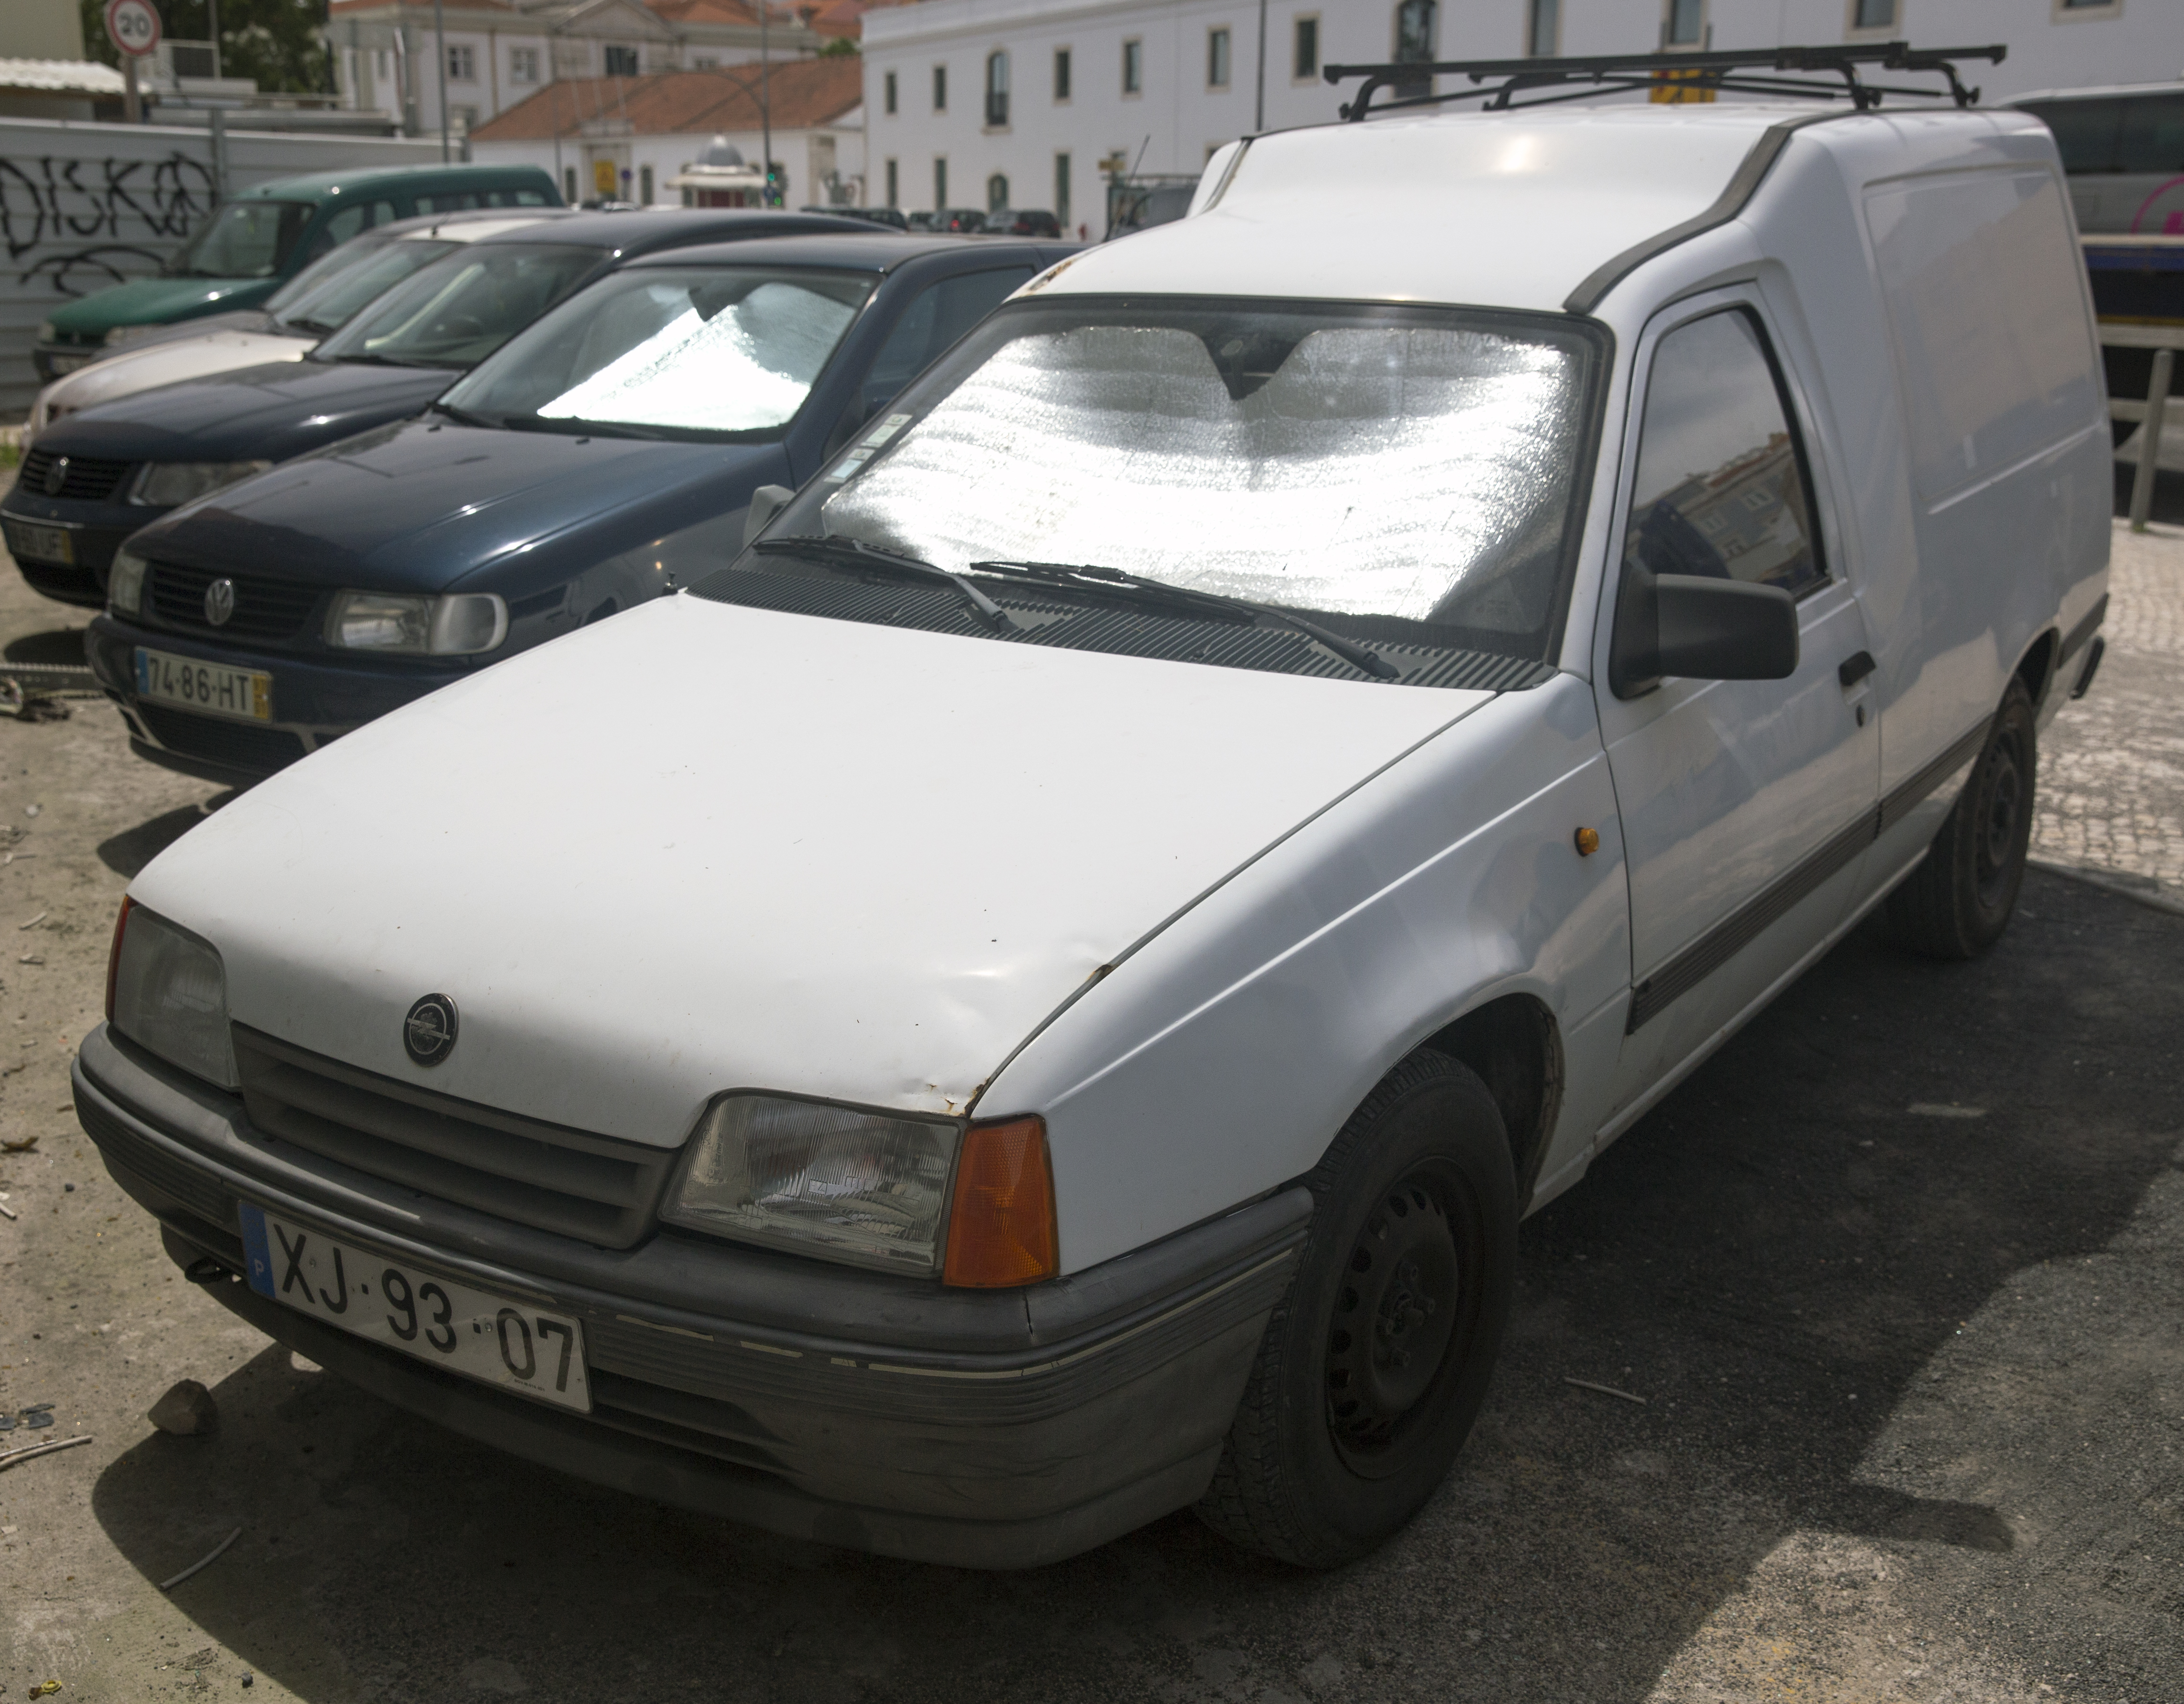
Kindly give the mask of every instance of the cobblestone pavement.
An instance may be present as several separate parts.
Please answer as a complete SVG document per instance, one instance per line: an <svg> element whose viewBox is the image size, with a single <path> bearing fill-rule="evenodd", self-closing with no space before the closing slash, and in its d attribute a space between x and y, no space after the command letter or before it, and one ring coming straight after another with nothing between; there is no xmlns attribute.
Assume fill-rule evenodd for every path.
<svg viewBox="0 0 2184 1704"><path fill-rule="evenodd" d="M2184 528L2164 525L2137 536L2115 522L2104 658L2088 696L2065 706L2042 739L2033 857L2057 864L2093 869L2154 885L2164 897L2184 900Z"/></svg>

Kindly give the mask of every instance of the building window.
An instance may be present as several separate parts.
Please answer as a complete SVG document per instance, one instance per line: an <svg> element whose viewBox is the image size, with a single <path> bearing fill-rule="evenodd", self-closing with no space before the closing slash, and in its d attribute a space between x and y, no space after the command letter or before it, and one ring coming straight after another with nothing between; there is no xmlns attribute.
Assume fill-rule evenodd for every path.
<svg viewBox="0 0 2184 1704"><path fill-rule="evenodd" d="M1009 124L1009 61L1007 53L996 51L988 55L985 64L984 121L988 128L1004 128Z"/></svg>
<svg viewBox="0 0 2184 1704"><path fill-rule="evenodd" d="M1851 0L1848 29L1852 32L1892 31L1897 28L1900 0Z"/></svg>
<svg viewBox="0 0 2184 1704"><path fill-rule="evenodd" d="M649 164L640 166L639 176L640 191L638 199L641 204L649 206L654 203L655 186L655 168Z"/></svg>
<svg viewBox="0 0 2184 1704"><path fill-rule="evenodd" d="M1054 161L1054 204L1056 216L1064 236L1067 235L1071 222L1072 190L1072 159L1069 153L1056 153Z"/></svg>
<svg viewBox="0 0 2184 1704"><path fill-rule="evenodd" d="M1663 25L1663 46L1696 47L1702 45L1705 34L1704 0L1666 0Z"/></svg>
<svg viewBox="0 0 2184 1704"><path fill-rule="evenodd" d="M539 79L539 59L538 48L519 47L510 49L510 81L521 84L536 84Z"/></svg>
<svg viewBox="0 0 2184 1704"><path fill-rule="evenodd" d="M604 49L604 75L611 77L631 77L639 75L639 55L637 47L623 45L606 45Z"/></svg>
<svg viewBox="0 0 2184 1704"><path fill-rule="evenodd" d="M898 80L896 72L891 70L885 73L883 79L883 105L884 115L893 116L898 113Z"/></svg>
<svg viewBox="0 0 2184 1704"><path fill-rule="evenodd" d="M1437 13L1435 0L1401 0L1395 11L1395 60L1400 64L1425 64L1435 59ZM1401 99L1420 97L1431 93L1432 85L1429 77L1394 85L1394 94Z"/></svg>
<svg viewBox="0 0 2184 1704"><path fill-rule="evenodd" d="M1055 49L1053 59L1053 99L1058 103L1070 102L1071 96L1072 52L1068 47Z"/></svg>
<svg viewBox="0 0 2184 1704"><path fill-rule="evenodd" d="M2122 0L2054 0L2053 17L2059 21L2065 20L2075 20L2092 18L2109 19L2119 17L2122 10Z"/></svg>
<svg viewBox="0 0 2184 1704"><path fill-rule="evenodd" d="M894 158L889 158L884 162L885 205L891 209L898 207L900 203L899 163Z"/></svg>
<svg viewBox="0 0 2184 1704"><path fill-rule="evenodd" d="M1306 82L1317 81L1319 74L1319 19L1316 15L1297 17L1293 23L1292 77L1295 81Z"/></svg>
<svg viewBox="0 0 2184 1704"><path fill-rule="evenodd" d="M1231 31L1226 27L1218 27L1209 31L1207 39L1206 78L1209 89L1221 90L1229 87L1231 78Z"/></svg>
<svg viewBox="0 0 2184 1704"><path fill-rule="evenodd" d="M563 197L566 203L572 207L578 200L577 169L572 165L564 168Z"/></svg>
<svg viewBox="0 0 2184 1704"><path fill-rule="evenodd" d="M1005 174L996 173L989 176L986 187L987 210L990 212L1000 211L1009 206L1009 181Z"/></svg>
<svg viewBox="0 0 2184 1704"><path fill-rule="evenodd" d="M948 204L948 166L945 158L936 157L933 163L933 206L936 210L946 209Z"/></svg>
<svg viewBox="0 0 2184 1704"><path fill-rule="evenodd" d="M1529 0L1526 35L1526 53L1531 57L1554 57L1558 52L1559 21L1559 0Z"/></svg>
<svg viewBox="0 0 2184 1704"><path fill-rule="evenodd" d="M717 55L700 54L694 56L691 61L691 69L702 70L720 69L721 62Z"/></svg>
<svg viewBox="0 0 2184 1704"><path fill-rule="evenodd" d="M1126 96L1141 95L1143 89L1143 44L1140 39L1132 38L1122 43L1122 92Z"/></svg>
<svg viewBox="0 0 2184 1704"><path fill-rule="evenodd" d="M476 82L475 48L468 44L455 43L446 46L446 74L450 81L468 83Z"/></svg>
<svg viewBox="0 0 2184 1704"><path fill-rule="evenodd" d="M392 75L390 49L376 49L374 54L375 76L376 81L383 82L389 81Z"/></svg>
<svg viewBox="0 0 2184 1704"><path fill-rule="evenodd" d="M933 109L938 113L947 109L947 68L944 64L933 66L932 79Z"/></svg>

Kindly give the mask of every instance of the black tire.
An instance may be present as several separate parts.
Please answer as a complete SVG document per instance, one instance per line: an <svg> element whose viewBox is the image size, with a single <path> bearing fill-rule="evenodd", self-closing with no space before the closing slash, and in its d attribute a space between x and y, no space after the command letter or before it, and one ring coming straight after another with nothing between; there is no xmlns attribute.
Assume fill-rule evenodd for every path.
<svg viewBox="0 0 2184 1704"><path fill-rule="evenodd" d="M1269 1322L1212 1483L1197 1510L1208 1526L1240 1546L1305 1567L1334 1567L1366 1554L1409 1521L1444 1479L1483 1405L1513 1296L1518 1211L1512 1159L1500 1112L1478 1075L1454 1059L1422 1050L1390 1071L1353 1114L1306 1182L1318 1202L1297 1276Z"/></svg>
<svg viewBox="0 0 2184 1704"><path fill-rule="evenodd" d="M2021 680L2013 679L1958 799L1936 835L1926 858L1887 899L1887 918L1895 941L1913 952L1941 959L1968 959L1990 949L2007 927L2021 886L2033 822L2036 759L2036 723L2031 699Z"/></svg>

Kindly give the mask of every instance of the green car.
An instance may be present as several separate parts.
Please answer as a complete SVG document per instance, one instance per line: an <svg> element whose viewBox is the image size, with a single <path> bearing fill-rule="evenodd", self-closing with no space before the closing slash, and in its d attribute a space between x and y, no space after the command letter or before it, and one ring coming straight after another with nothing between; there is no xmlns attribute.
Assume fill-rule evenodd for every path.
<svg viewBox="0 0 2184 1704"><path fill-rule="evenodd" d="M159 327L204 316L256 307L304 265L362 230L413 215L492 207L560 207L564 199L546 171L529 166L450 165L315 173L261 183L223 203L158 277L132 280L64 305L39 327L33 359L42 383L82 366L107 349Z"/></svg>

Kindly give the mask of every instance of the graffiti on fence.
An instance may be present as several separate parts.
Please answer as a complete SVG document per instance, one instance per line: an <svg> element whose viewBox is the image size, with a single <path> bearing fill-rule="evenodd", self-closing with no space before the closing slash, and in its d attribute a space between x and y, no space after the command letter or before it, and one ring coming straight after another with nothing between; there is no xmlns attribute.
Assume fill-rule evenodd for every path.
<svg viewBox="0 0 2184 1704"><path fill-rule="evenodd" d="M206 164L177 151L159 160L0 159L0 238L10 261L19 261L32 251L86 238L182 238L214 207L215 198L212 173ZM159 265L159 254L123 241L109 241L43 254L19 275L19 284L43 281L58 295L76 295Z"/></svg>

